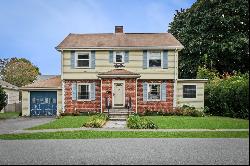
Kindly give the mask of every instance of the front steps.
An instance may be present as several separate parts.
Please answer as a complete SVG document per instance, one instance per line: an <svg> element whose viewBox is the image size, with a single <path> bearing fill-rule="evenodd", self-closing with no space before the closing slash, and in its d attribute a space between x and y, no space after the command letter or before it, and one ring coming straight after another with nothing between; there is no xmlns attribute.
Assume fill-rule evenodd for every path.
<svg viewBox="0 0 250 166"><path fill-rule="evenodd" d="M133 111L129 111L126 109L122 108L120 109L110 109L109 112L109 120L114 121L126 121L126 120L128 117L128 115L133 113ZM105 110L104 113L108 115L108 110Z"/></svg>

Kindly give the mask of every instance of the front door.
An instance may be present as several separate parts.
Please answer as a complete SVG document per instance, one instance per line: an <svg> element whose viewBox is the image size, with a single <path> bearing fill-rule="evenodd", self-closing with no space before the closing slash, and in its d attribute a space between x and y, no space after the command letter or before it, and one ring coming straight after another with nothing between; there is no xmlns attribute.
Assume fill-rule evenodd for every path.
<svg viewBox="0 0 250 166"><path fill-rule="evenodd" d="M113 107L124 107L125 103L125 82L123 81L113 81Z"/></svg>

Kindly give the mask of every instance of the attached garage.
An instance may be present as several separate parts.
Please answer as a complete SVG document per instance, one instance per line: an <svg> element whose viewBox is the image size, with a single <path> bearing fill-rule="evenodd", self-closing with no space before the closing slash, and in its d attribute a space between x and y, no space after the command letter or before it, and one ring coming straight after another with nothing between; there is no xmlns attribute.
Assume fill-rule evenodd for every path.
<svg viewBox="0 0 250 166"><path fill-rule="evenodd" d="M22 116L55 116L57 115L61 112L62 108L62 99L61 80L59 75L55 77L44 80L40 80L36 81L33 83L25 86L21 88L22 90Z"/></svg>

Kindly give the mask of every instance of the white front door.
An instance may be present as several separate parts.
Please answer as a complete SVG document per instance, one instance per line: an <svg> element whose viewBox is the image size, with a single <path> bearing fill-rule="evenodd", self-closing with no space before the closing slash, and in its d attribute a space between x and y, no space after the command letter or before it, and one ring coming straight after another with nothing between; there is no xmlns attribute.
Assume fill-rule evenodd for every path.
<svg viewBox="0 0 250 166"><path fill-rule="evenodd" d="M125 82L123 81L114 80L113 83L113 107L124 107L125 103Z"/></svg>

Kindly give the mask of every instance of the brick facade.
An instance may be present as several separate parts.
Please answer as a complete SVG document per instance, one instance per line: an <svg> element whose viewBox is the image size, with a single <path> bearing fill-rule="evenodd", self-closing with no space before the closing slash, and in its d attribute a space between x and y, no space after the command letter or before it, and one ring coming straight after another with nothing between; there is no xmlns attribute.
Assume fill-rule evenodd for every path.
<svg viewBox="0 0 250 166"><path fill-rule="evenodd" d="M79 112L100 112L101 102L100 84L100 80L65 80L64 88L65 90L65 96L64 100L65 108L65 113L73 113L74 111ZM96 98L94 101L73 101L72 98L72 84L73 82L82 83L91 83L95 82L95 86L96 92L95 94Z"/></svg>
<svg viewBox="0 0 250 166"><path fill-rule="evenodd" d="M101 80L65 80L64 88L65 92L64 105L65 103L65 113L73 113L74 110L82 112L101 112ZM173 85L174 87L173 81L170 80L138 80L137 85L137 109L138 113L143 113L147 109L151 111L160 111L158 110L167 111L173 107ZM144 81L148 83L161 83L164 81L166 81L167 97L166 101L143 101L143 85L142 85ZM72 101L72 82L83 83L91 83L95 82L96 88L96 94L95 92L96 99L93 101ZM132 103L132 111L136 112L136 79L134 78L124 79L116 79L119 80L125 80L125 94L126 100L130 95ZM113 98L112 91L112 78L102 78L102 110L104 111L106 108L105 98L109 96L111 107L112 105L112 96Z"/></svg>
<svg viewBox="0 0 250 166"><path fill-rule="evenodd" d="M174 86L173 81L169 80L138 80L138 90L137 97L138 103L137 107L138 109L138 113L142 113L147 109L151 111L160 111L160 110L164 111L168 111L168 110L173 108L173 94ZM166 83L167 96L166 101L143 101L143 83L144 81L148 83L163 83L163 81L166 81L167 85Z"/></svg>

